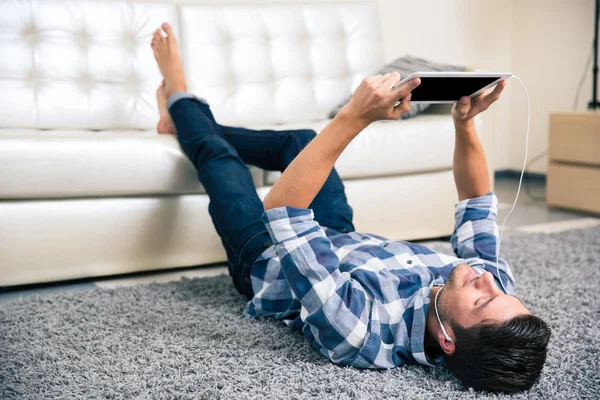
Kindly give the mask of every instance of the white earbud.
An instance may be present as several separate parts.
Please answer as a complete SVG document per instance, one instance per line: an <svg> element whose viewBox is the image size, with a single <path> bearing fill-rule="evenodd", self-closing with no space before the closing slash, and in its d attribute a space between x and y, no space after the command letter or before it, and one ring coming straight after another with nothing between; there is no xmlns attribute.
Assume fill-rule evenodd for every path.
<svg viewBox="0 0 600 400"><path fill-rule="evenodd" d="M452 342L452 338L448 335L440 319L437 306L437 301L439 293L443 290L444 286L442 286L437 292L434 300L434 304L436 316L444 335L447 341L448 341Z"/></svg>

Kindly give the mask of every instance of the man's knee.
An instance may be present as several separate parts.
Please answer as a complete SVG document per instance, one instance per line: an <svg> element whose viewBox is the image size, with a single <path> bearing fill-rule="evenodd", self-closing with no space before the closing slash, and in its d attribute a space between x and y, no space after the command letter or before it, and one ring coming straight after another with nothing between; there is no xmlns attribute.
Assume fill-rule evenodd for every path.
<svg viewBox="0 0 600 400"><path fill-rule="evenodd" d="M296 136L298 140L299 150L300 151L311 141L315 138L317 134L314 130L308 129L304 129L300 130L296 130Z"/></svg>
<svg viewBox="0 0 600 400"><path fill-rule="evenodd" d="M198 169L208 161L230 157L236 157L237 155L234 149L221 137L214 135L206 135L202 136L198 136L193 139L186 142L180 142L181 147L184 152L196 167Z"/></svg>
<svg viewBox="0 0 600 400"><path fill-rule="evenodd" d="M286 136L286 140L278 159L278 170L283 171L290 164L314 137L316 137L316 133L314 130L306 129L297 130L281 131Z"/></svg>

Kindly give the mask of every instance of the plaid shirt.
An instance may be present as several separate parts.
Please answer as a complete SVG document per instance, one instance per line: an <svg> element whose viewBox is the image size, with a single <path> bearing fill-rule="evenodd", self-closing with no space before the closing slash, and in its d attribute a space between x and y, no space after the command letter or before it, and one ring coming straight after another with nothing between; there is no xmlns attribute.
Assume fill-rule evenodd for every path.
<svg viewBox="0 0 600 400"><path fill-rule="evenodd" d="M389 368L416 362L431 366L438 364L442 358L432 360L425 354L424 343L427 314L433 286L444 284L453 268L461 264L469 263L478 274L488 271L493 274L499 287L495 261L498 232L496 221L497 211L497 198L492 192L483 196L458 202L455 208L455 229L450 242L458 258L442 254L421 245L405 242L388 240L375 234L343 233L319 225L313 218L312 210L285 206L266 211L262 218L274 243L258 257L251 269L251 280L255 295L247 304L244 313L250 317L272 316L301 331L312 347L335 363L362 368ZM507 263L500 258L499 265L502 279L509 293L514 293L514 279Z"/></svg>

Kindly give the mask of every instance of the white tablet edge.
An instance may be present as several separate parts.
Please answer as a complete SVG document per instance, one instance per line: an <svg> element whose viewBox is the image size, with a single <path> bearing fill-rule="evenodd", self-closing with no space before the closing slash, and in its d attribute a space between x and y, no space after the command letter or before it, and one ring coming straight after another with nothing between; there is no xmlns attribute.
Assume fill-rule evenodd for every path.
<svg viewBox="0 0 600 400"><path fill-rule="evenodd" d="M489 88L496 85L496 84L513 76L513 73L499 73L477 72L446 72L424 71L422 72L416 72L403 79L397 84L392 87L392 91L410 80L417 77L494 77L498 77L498 79L487 85L469 96L473 98ZM411 104L453 104L458 101L411 101ZM399 100L396 105L400 104Z"/></svg>

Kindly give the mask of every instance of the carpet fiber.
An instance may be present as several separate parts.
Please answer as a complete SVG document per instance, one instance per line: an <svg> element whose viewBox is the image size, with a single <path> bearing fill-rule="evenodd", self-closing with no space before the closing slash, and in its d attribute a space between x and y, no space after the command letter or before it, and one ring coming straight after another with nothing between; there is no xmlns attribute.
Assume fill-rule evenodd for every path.
<svg viewBox="0 0 600 400"><path fill-rule="evenodd" d="M455 399L490 398L499 399L600 398L600 295L600 227L553 234L506 234L501 253L511 263L517 279L519 296L530 310L545 319L553 329L548 360L541 379L529 392L510 396L474 392L461 386L444 367L432 369L415 365L384 371L360 370L331 364L310 348L299 333L292 332L282 323L269 319L255 320L243 317L244 298L235 291L229 277L223 276L115 289L95 289L74 293L60 293L22 298L0 305L0 399L72 398L283 399L326 398L347 399ZM445 252L450 246L442 245Z"/></svg>

